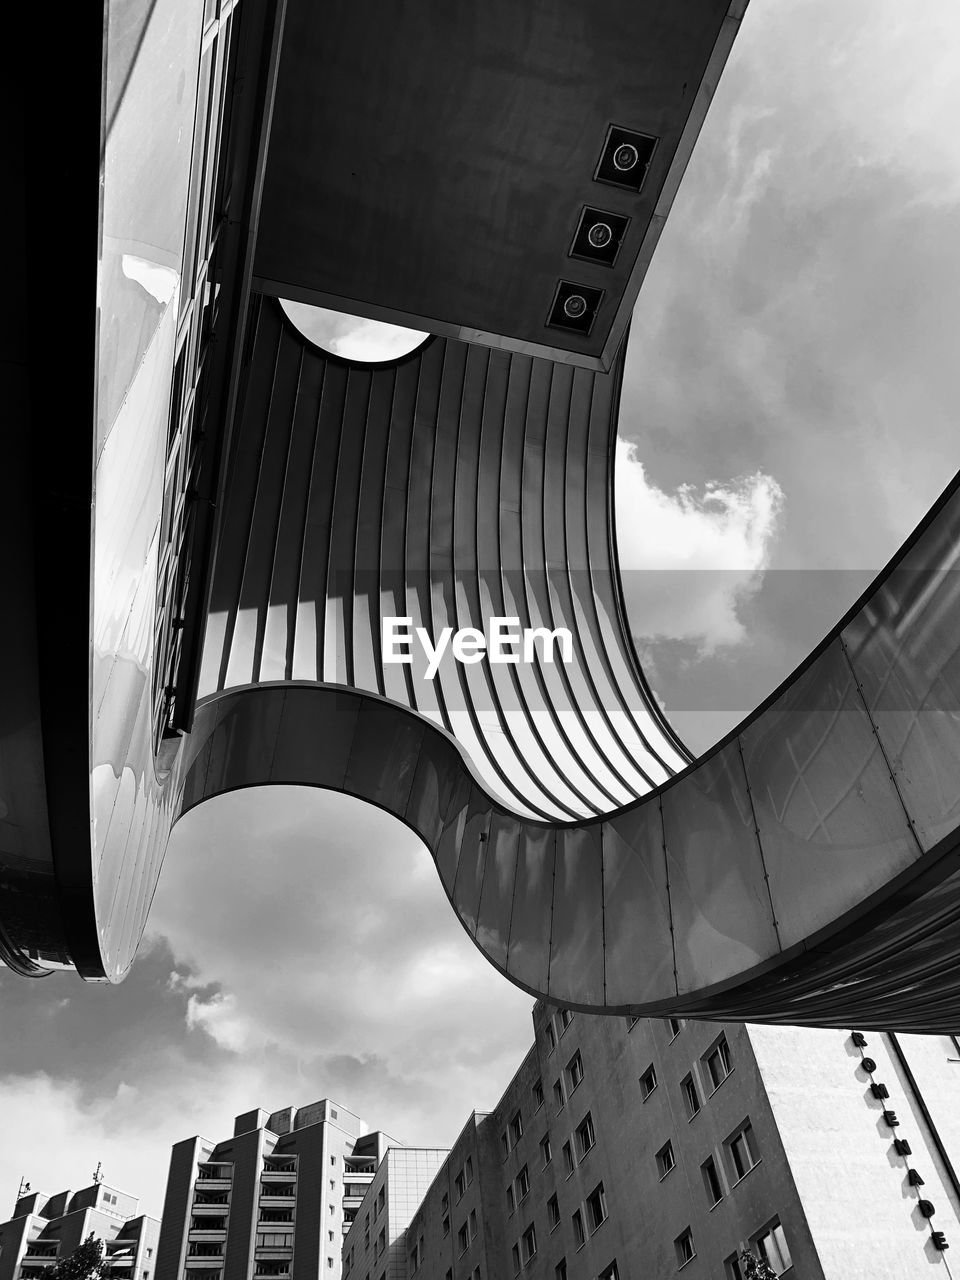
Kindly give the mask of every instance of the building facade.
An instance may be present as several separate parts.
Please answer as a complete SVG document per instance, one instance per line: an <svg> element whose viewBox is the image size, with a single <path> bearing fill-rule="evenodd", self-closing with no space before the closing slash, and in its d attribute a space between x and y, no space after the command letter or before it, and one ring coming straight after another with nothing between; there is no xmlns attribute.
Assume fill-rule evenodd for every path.
<svg viewBox="0 0 960 1280"><path fill-rule="evenodd" d="M690 1280L743 1280L741 1256L746 1250L792 1280L851 1280L924 1276L933 1266L950 1275L947 1248L960 1237L960 1188L950 1152L960 1153L960 1054L952 1038L588 1016L538 1003L534 1012L535 1042L493 1112L471 1118L408 1226L403 1246L409 1280L663 1280L681 1273Z"/></svg>
<svg viewBox="0 0 960 1280"><path fill-rule="evenodd" d="M405 1280L407 1269L405 1250L406 1228L449 1154L447 1149L390 1147L386 1152L366 1192L366 1196L343 1242L343 1280Z"/></svg>
<svg viewBox="0 0 960 1280"><path fill-rule="evenodd" d="M37 1192L29 1192L18 1197L12 1218L0 1224L0 1280L41 1280L54 1265L68 1257L91 1234L102 1241L111 1280L153 1280L160 1232L160 1221L138 1213L140 1200L103 1182L96 1182L76 1192L64 1190L50 1196Z"/></svg>
<svg viewBox="0 0 960 1280"><path fill-rule="evenodd" d="M403 1145L381 1132L370 1132L361 1117L326 1099L300 1108L289 1107L270 1114L258 1109L236 1117L232 1137L216 1142L195 1135L172 1147L156 1280L340 1280L342 1242L387 1149Z"/></svg>

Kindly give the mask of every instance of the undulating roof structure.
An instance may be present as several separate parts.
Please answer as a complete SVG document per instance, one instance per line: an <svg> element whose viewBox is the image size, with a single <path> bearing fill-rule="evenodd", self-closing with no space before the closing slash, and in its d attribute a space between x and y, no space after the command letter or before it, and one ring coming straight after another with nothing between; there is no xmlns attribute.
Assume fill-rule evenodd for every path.
<svg viewBox="0 0 960 1280"><path fill-rule="evenodd" d="M955 1028L960 1000L960 667L957 624L960 490L955 482L892 564L795 675L703 759L692 762L662 714L637 662L619 586L611 493L625 320L744 5L698 0L688 10L602 0L586 25L581 4L487 5L471 31L478 74L457 84L467 102L505 105L483 119L476 157L459 153L432 104L446 82L440 72L409 125L400 88L423 64L403 51L420 29L397 18L359 68L385 76L394 115L344 119L344 138L364 141L354 170L342 138L322 160L335 120L325 89L297 86L320 10L295 0L220 0L184 15L177 0L158 0L98 24L78 11L55 30L49 57L74 114L66 169L34 168L14 264L36 263L30 285L12 269L10 313L30 320L6 335L6 398L25 424L11 436L4 535L12 546L0 695L0 958L25 976L69 967L91 980L120 981L136 956L172 823L198 803L237 788L286 782L341 791L385 808L421 835L459 918L483 954L514 982L553 1001L588 1010L932 1030ZM438 335L399 362L359 368L314 347L286 318L274 294L321 302L357 256L355 310L376 316L376 278L354 244L335 262L330 238L354 225L398 245L414 209L418 262L462 248L465 264L424 289L410 315ZM444 630L487 632L497 617L542 635L524 663L441 660L433 679L415 642L410 664L387 662L383 628L396 618L435 641ZM77 262L74 336L50 378L43 299L56 294L58 262ZM475 195L494 164L510 177L480 209L478 236L467 238L440 198L458 172ZM297 237L321 215L326 258L300 245L302 280L266 279L265 260L297 269ZM364 3L323 6L329 49L364 20ZM270 132L293 111L307 183L303 203L292 207L290 134ZM42 221L67 181L78 207L49 252ZM396 321L402 272L383 267L384 315ZM534 103L544 151L530 159L524 110ZM649 39L638 67L622 34L640 22ZM571 653L548 660L545 636L566 629ZM411 185L388 200L376 174ZM453 42L438 1L434 36ZM43 139L26 131L28 161Z"/></svg>

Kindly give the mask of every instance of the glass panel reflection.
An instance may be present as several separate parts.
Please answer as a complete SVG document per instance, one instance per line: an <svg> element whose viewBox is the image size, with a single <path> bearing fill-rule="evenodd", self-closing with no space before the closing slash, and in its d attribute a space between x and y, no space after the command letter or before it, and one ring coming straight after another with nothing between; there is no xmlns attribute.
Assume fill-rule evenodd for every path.
<svg viewBox="0 0 960 1280"><path fill-rule="evenodd" d="M223 706L214 738L214 752L211 757L206 791L208 795L272 780L271 768L277 747L285 693L284 689L268 689L241 700L230 701Z"/></svg>
<svg viewBox="0 0 960 1280"><path fill-rule="evenodd" d="M662 826L659 803L649 802L604 824L603 855L606 1003L613 1006L660 1000L676 994Z"/></svg>
<svg viewBox="0 0 960 1280"><path fill-rule="evenodd" d="M471 787L468 782L462 789L458 789L456 797L452 799L437 843L436 856L437 872L446 891L452 898L458 869L471 792Z"/></svg>
<svg viewBox="0 0 960 1280"><path fill-rule="evenodd" d="M454 746L438 733L428 730L424 733L416 770L407 804L405 817L408 823L422 835L433 853L442 834L448 827L450 815L455 815L464 807L470 792L470 780L464 769L462 758Z"/></svg>
<svg viewBox="0 0 960 1280"><path fill-rule="evenodd" d="M486 858L476 939L479 945L494 963L503 968L506 964L517 864L517 858L521 821L504 813L495 813L486 845Z"/></svg>
<svg viewBox="0 0 960 1280"><path fill-rule="evenodd" d="M574 1003L603 1004L603 972L601 868L601 829L599 823L582 828L562 828L557 833L557 846L549 994L553 998Z"/></svg>
<svg viewBox="0 0 960 1280"><path fill-rule="evenodd" d="M699 766L696 772L661 794L667 851L678 977L680 993L714 983L777 953L778 947L739 749L735 741Z"/></svg>
<svg viewBox="0 0 960 1280"><path fill-rule="evenodd" d="M272 691L285 695L282 726L270 772L271 780L280 783L301 783L339 789L343 786L360 705L360 697L327 690L296 687Z"/></svg>
<svg viewBox="0 0 960 1280"><path fill-rule="evenodd" d="M554 868L557 838L557 832L549 827L527 826L522 830L517 859L517 872L507 965L507 971L514 979L536 990L546 990L549 968L549 954L552 918Z"/></svg>
<svg viewBox="0 0 960 1280"><path fill-rule="evenodd" d="M743 750L783 945L787 947L852 908L917 857L918 852L839 640L835 641L765 716L742 732Z"/></svg>
<svg viewBox="0 0 960 1280"><path fill-rule="evenodd" d="M844 630L844 639L896 781L925 850L954 831L960 821L960 627L960 573L955 569L915 569L909 567L897 570L860 615ZM936 566L950 556L957 532L942 522L921 541L921 562Z"/></svg>
<svg viewBox="0 0 960 1280"><path fill-rule="evenodd" d="M471 936L476 934L478 909L487 841L480 839L488 832L492 815L490 801L478 786L474 783L467 811L453 896L454 905Z"/></svg>
<svg viewBox="0 0 960 1280"><path fill-rule="evenodd" d="M404 814L414 778L426 726L394 706L376 701L364 700L360 706L344 782L345 791L375 803L399 815Z"/></svg>

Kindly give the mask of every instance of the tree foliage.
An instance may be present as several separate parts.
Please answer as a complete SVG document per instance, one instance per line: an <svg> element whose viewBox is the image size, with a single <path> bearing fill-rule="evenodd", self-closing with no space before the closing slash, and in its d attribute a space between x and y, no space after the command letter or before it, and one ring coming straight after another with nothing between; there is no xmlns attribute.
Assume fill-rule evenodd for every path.
<svg viewBox="0 0 960 1280"><path fill-rule="evenodd" d="M740 1254L741 1271L745 1280L778 1280L777 1274L766 1260L759 1257L750 1251L745 1251Z"/></svg>
<svg viewBox="0 0 960 1280"><path fill-rule="evenodd" d="M102 1241L92 1233L69 1255L59 1260L46 1274L46 1280L105 1280L109 1273L109 1268L104 1256Z"/></svg>

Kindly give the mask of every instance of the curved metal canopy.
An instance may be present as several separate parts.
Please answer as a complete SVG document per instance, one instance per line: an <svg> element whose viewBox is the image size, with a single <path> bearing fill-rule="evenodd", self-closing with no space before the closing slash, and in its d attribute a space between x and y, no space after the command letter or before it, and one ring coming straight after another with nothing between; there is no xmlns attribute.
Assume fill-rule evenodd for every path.
<svg viewBox="0 0 960 1280"><path fill-rule="evenodd" d="M524 816L561 820L594 816L627 803L674 775L690 758L667 725L639 670L625 623L613 555L612 466L623 355L611 376L450 340L437 340L409 359L382 370L340 362L306 342L270 298L255 305L252 355L227 483L199 689L200 698L242 684L274 680L322 681L366 690L418 711L456 736L490 794ZM573 661L547 661L539 644L534 662L462 664L447 652L434 678L427 678L423 648L414 642L411 665L385 663L382 640L383 619L401 616L436 639L444 628L488 630L491 616L510 617L517 628L569 629L573 643Z"/></svg>
<svg viewBox="0 0 960 1280"><path fill-rule="evenodd" d="M439 341L397 369L358 372L308 349L266 304L260 308L240 436L218 555L200 706L191 740L180 811L233 788L295 782L345 791L393 812L425 839L458 916L483 953L511 979L535 993L586 1010L664 1012L798 1023L880 1022L919 1029L954 1025L960 891L955 849L960 807L960 645L956 633L960 498L945 499L921 536L795 676L720 746L678 776L664 776L682 762L637 669L615 587L610 481L617 381L526 358ZM575 663L525 687L516 667L469 682L469 668L448 667L433 685L378 661L381 616L402 611L427 625L483 625L485 613L508 611L570 628L578 638ZM590 782L623 807L604 816ZM591 817L576 814L589 797Z"/></svg>
<svg viewBox="0 0 960 1280"><path fill-rule="evenodd" d="M204 33L199 9L186 24L166 0L170 21L149 21L108 129L102 114L102 14L58 25L58 83L68 84L83 144L63 149L72 191L92 193L61 226L58 256L39 239L10 261L31 263L31 298L55 292L63 260L86 263L96 240L101 260L86 273L78 339L58 353L59 386L50 383L46 343L15 333L4 368L8 400L25 426L10 434L5 519L10 556L0 723L0 959L26 975L60 964L93 979L120 981L136 955L173 820L206 798L239 787L283 781L339 789L385 807L422 835L462 924L490 961L525 989L582 1009L953 1031L960 1005L960 586L960 478L872 589L792 678L705 759L689 764L636 666L617 581L609 480L620 378L438 339L396 368L354 370L311 349L286 326L275 304L248 301L284 6L224 3ZM406 616L429 632L484 624L491 614L573 634L571 663L464 667L445 660L436 677L381 661L382 619ZM231 122L199 181L194 132L219 102ZM202 46L210 83L244 85L243 93L179 94ZM208 570L213 576L198 712L188 727ZM10 315L29 316L26 274L13 270ZM64 188L62 164L48 175L50 208ZM29 408L53 396L52 429ZM230 426L228 484L221 486L221 445ZM86 181L99 149L103 197ZM98 350L96 396L89 351Z"/></svg>

